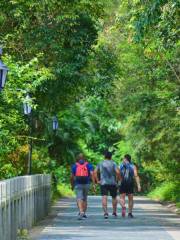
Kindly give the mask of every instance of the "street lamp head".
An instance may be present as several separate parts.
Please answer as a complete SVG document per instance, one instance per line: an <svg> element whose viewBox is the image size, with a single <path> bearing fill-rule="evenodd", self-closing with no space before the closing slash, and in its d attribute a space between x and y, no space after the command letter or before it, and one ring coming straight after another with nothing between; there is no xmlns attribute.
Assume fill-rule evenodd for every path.
<svg viewBox="0 0 180 240"><path fill-rule="evenodd" d="M29 94L27 94L25 100L23 104L24 110L24 114L26 115L30 115L32 110L31 105L30 107L31 96L30 98Z"/></svg>
<svg viewBox="0 0 180 240"><path fill-rule="evenodd" d="M2 52L2 48L0 48L0 91L4 88L5 84L8 71L8 69L6 65L2 62L1 58Z"/></svg>
<svg viewBox="0 0 180 240"><path fill-rule="evenodd" d="M59 126L58 120L56 116L53 117L53 123L52 121L53 126L53 130L57 130Z"/></svg>

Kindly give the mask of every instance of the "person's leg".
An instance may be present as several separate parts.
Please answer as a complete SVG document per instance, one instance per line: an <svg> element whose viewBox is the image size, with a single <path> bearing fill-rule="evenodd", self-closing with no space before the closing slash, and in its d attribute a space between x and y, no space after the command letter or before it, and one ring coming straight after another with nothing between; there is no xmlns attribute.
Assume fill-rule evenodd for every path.
<svg viewBox="0 0 180 240"><path fill-rule="evenodd" d="M103 195L105 196L102 196L102 206L105 214L108 213L107 206L107 195Z"/></svg>
<svg viewBox="0 0 180 240"><path fill-rule="evenodd" d="M80 213L80 211L78 203L78 199L76 198L77 207L79 210L78 216Z"/></svg>
<svg viewBox="0 0 180 240"><path fill-rule="evenodd" d="M114 215L118 215L116 214L117 212L117 187L113 185L111 186L109 186L110 196L111 194L112 200L113 214Z"/></svg>
<svg viewBox="0 0 180 240"><path fill-rule="evenodd" d="M87 199L83 201L83 205L84 213L86 213L87 209Z"/></svg>
<svg viewBox="0 0 180 240"><path fill-rule="evenodd" d="M87 209L87 201L89 189L90 188L89 184L85 184L83 187L83 205L84 215L86 213Z"/></svg>
<svg viewBox="0 0 180 240"><path fill-rule="evenodd" d="M79 209L80 218L84 213L84 208L83 193L83 189L81 185L77 185L75 188L76 193L77 205Z"/></svg>
<svg viewBox="0 0 180 240"><path fill-rule="evenodd" d="M84 213L84 201L80 199L77 199L77 204L79 209L79 213L82 214Z"/></svg>
<svg viewBox="0 0 180 240"><path fill-rule="evenodd" d="M117 197L113 197L115 198L112 197L112 203L113 210L113 214L116 214L117 212Z"/></svg>
<svg viewBox="0 0 180 240"><path fill-rule="evenodd" d="M107 201L108 193L107 186L103 185L101 187L102 203L102 207L105 215L108 215L107 205Z"/></svg>
<svg viewBox="0 0 180 240"><path fill-rule="evenodd" d="M134 184L131 184L128 188L128 193L127 191L128 195L128 206L129 210L128 208L129 211L128 216L129 218L133 218L134 217L132 213L134 202L133 198L134 190Z"/></svg>
<svg viewBox="0 0 180 240"><path fill-rule="evenodd" d="M120 204L122 208L125 208L126 207L125 202L126 193L121 193L120 196Z"/></svg>
<svg viewBox="0 0 180 240"><path fill-rule="evenodd" d="M133 198L133 194L128 194L128 201L129 213L132 213L134 202Z"/></svg>
<svg viewBox="0 0 180 240"><path fill-rule="evenodd" d="M121 193L120 196L120 204L122 207L122 217L125 217L126 215L126 208L125 201L126 193Z"/></svg>

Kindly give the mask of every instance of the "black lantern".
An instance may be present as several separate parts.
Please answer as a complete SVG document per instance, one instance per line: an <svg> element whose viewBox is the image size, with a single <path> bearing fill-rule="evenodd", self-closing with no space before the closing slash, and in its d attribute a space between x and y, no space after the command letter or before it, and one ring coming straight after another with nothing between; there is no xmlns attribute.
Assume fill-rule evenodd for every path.
<svg viewBox="0 0 180 240"><path fill-rule="evenodd" d="M53 120L52 125L53 123L52 127L53 125L53 130L57 131L56 130L58 129L59 125L58 120L56 116L53 117Z"/></svg>
<svg viewBox="0 0 180 240"><path fill-rule="evenodd" d="M8 71L8 69L6 65L2 62L1 57L2 53L2 49L0 47L0 91L4 88L5 84Z"/></svg>
<svg viewBox="0 0 180 240"><path fill-rule="evenodd" d="M30 98L29 94L27 94L25 100L23 104L24 110L24 114L26 115L30 115L31 113L32 108L31 108L30 104L31 100L31 96Z"/></svg>

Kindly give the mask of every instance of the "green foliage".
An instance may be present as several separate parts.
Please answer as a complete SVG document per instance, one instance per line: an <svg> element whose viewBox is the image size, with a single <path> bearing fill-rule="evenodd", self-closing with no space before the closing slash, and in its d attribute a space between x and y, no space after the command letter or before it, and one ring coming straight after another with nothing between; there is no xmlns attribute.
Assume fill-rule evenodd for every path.
<svg viewBox="0 0 180 240"><path fill-rule="evenodd" d="M52 75L48 69L39 65L38 58L33 59L27 63L17 62L15 63L12 57L6 57L2 60L4 60L10 69L7 83L5 89L1 92L0 99L1 103L0 112L0 147L0 166L3 170L0 175L0 178L10 177L26 173L27 161L25 162L26 157L28 149L27 146L27 136L29 131L26 119L23 115L23 102L27 91L30 91L32 95L34 103L32 106L35 110L36 108L35 100L36 101L35 93L38 87L48 79L52 77ZM10 172L6 174L8 168Z"/></svg>
<svg viewBox="0 0 180 240"><path fill-rule="evenodd" d="M1 168L1 173L0 175L1 179L11 178L16 176L20 174L19 173L22 171L20 170L16 171L18 170L14 167L13 166L11 163L6 163L8 164L3 164Z"/></svg>
<svg viewBox="0 0 180 240"><path fill-rule="evenodd" d="M176 182L165 182L154 190L148 195L152 198L157 200L166 201L170 201L177 202L179 205L180 201L180 192L178 187L178 183Z"/></svg>
<svg viewBox="0 0 180 240"><path fill-rule="evenodd" d="M66 166L71 164L74 160L77 154L82 151L95 163L98 161L99 157L104 151L106 149L114 144L119 138L119 132L118 134L119 125L118 121L113 117L110 111L108 104L98 97L89 97L78 103L73 106L73 108L70 108L62 112L59 118L61 122L61 125L55 136L53 136L53 140L49 147L49 152L51 157L55 158Z"/></svg>
<svg viewBox="0 0 180 240"><path fill-rule="evenodd" d="M179 174L179 79L179 41L178 37L179 29L179 2L174 0L158 1L129 1L103 0L60 1L56 0L39 2L31 0L25 1L1 1L0 2L0 42L4 45L6 54L3 59L10 69L7 85L0 96L1 105L0 110L0 178L10 177L27 173L28 134L29 130L28 123L22 112L22 104L27 90L31 92L33 113L32 119L33 155L33 173L52 173L55 183L64 184L60 191L68 186L70 174L70 166L75 160L77 154L82 151L90 162L95 165L103 158L102 154L107 147L114 152L114 159L119 165L124 154L131 153L133 161L138 167L143 185L143 190L147 192L166 181L171 182L162 186L160 191L164 199L177 200L175 187ZM59 129L54 133L52 129L52 115L57 115L59 122Z"/></svg>
<svg viewBox="0 0 180 240"><path fill-rule="evenodd" d="M122 140L117 145L119 149L118 153L123 153L127 150L131 152L135 162L139 164L144 170L147 176L145 177L149 182L147 190L161 183L165 178L174 181L180 177L178 172L179 166L178 156L179 148L178 140L179 112L178 108L179 104L179 91L178 56L178 40L177 36L178 28L178 18L177 14L178 9L178 5L177 1L153 1L148 2L136 1L123 1L116 13L117 19L116 25L111 32L111 40L114 36L114 42L119 55L118 68L118 78L114 80L116 88L114 88L115 100L114 112L121 122L121 134ZM174 11L174 15L167 15L170 10ZM117 37L119 41L116 41Z"/></svg>
<svg viewBox="0 0 180 240"><path fill-rule="evenodd" d="M64 126L60 130L62 134L58 133L57 136L53 136L52 130L49 126L52 120L52 115L57 114L60 108L59 117L63 113L63 109L68 105L73 103L84 94L86 76L83 72L86 66L91 49L97 38L99 22L99 18L103 17L105 4L102 0L94 1L47 1L40 3L31 0L25 1L0 1L0 43L4 45L4 50L7 54L3 59L10 69L7 83L5 89L0 96L1 105L0 110L0 168L4 167L1 178L27 173L27 161L28 145L27 147L29 129L27 119L23 116L22 105L26 92L30 92L32 99L33 114L32 119L33 129L32 133L34 150L33 155L34 162L33 169L34 173L43 172L48 172L48 167L54 160L48 158L44 152L47 144L50 157L55 156L61 164L69 158L71 163L74 156L74 152L77 147L76 140L79 136L78 126L68 125L71 120L64 122ZM62 145L60 152L53 150L56 145ZM71 131L76 130L72 140L69 131ZM44 162L40 160L41 158L45 158ZM9 174L5 175L9 168Z"/></svg>
<svg viewBox="0 0 180 240"><path fill-rule="evenodd" d="M27 1L1 1L0 3L2 24L0 26L0 40L6 48L9 53L16 59L27 62L38 54L42 54L41 60L41 64L48 67L54 75L53 80L46 82L40 86L37 95L39 104L45 109L49 111L57 111L63 106L77 98L78 94L79 86L83 86L86 78L83 73L83 70L86 65L92 44L96 41L97 35L99 18L104 15L104 5L106 5L103 0L93 1L73 1L65 0L61 1L57 0L51 1L45 1L42 3L29 0Z"/></svg>
<svg viewBox="0 0 180 240"><path fill-rule="evenodd" d="M70 185L64 184L60 184L57 186L57 190L60 196L63 197L74 197L75 195L73 191L71 190Z"/></svg>

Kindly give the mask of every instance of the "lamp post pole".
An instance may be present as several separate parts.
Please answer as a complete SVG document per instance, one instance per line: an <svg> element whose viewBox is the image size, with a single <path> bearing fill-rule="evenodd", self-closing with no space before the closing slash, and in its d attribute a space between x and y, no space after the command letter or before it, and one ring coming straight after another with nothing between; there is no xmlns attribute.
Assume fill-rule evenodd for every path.
<svg viewBox="0 0 180 240"><path fill-rule="evenodd" d="M8 71L8 69L6 65L2 62L1 58L2 52L2 48L0 48L0 91L4 88L5 84Z"/></svg>
<svg viewBox="0 0 180 240"><path fill-rule="evenodd" d="M32 114L30 114L29 117L29 159L28 157L29 161L29 175L33 174L32 173L32 153L33 147L32 132Z"/></svg>
<svg viewBox="0 0 180 240"><path fill-rule="evenodd" d="M52 120L52 127L54 134L55 137L56 135L57 131L59 127L59 124L57 116L54 116ZM55 186L55 190L57 187L57 178L54 172L52 174L54 186Z"/></svg>
<svg viewBox="0 0 180 240"><path fill-rule="evenodd" d="M28 119L29 131L29 139L28 143L29 147L28 158L28 175L31 175L32 173L32 152L33 148L32 133L32 109L30 103L31 99L29 95L30 94L27 94L25 100L23 104L24 108L24 114L27 115Z"/></svg>

